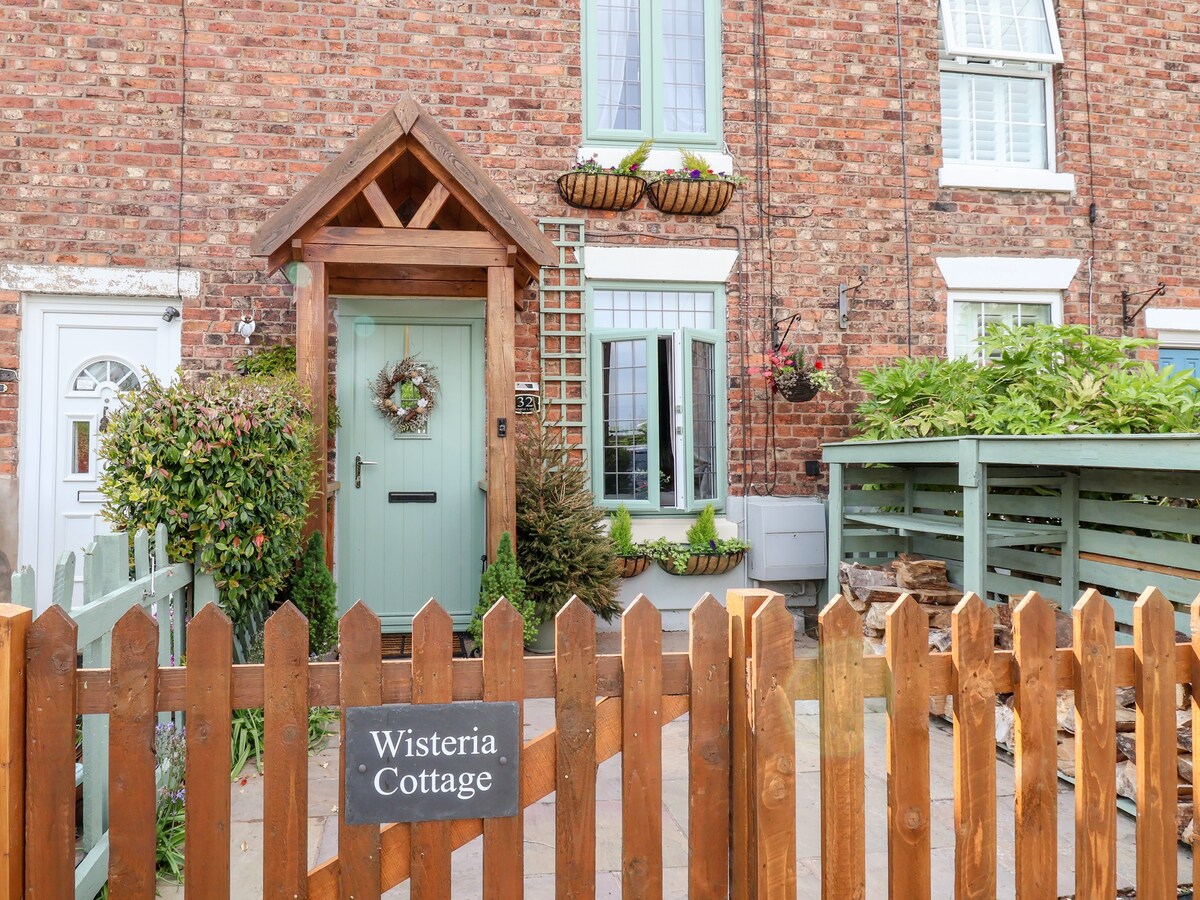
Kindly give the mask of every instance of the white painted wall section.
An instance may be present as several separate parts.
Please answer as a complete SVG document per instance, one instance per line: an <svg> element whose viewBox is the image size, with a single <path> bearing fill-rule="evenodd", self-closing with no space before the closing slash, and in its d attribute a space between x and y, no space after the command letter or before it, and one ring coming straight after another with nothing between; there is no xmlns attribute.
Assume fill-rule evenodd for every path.
<svg viewBox="0 0 1200 900"><path fill-rule="evenodd" d="M731 249L656 247L600 247L588 246L583 249L584 273L587 279L602 280L709 283L726 283L737 259L737 250Z"/></svg>
<svg viewBox="0 0 1200 900"><path fill-rule="evenodd" d="M936 261L948 288L952 290L1066 290L1080 267L1080 260L1064 258L996 257L939 257Z"/></svg>

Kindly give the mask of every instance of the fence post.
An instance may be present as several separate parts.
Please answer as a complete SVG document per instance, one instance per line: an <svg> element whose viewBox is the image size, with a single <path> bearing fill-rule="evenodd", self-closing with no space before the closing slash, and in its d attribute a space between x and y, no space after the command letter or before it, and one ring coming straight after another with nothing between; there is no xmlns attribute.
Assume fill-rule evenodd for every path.
<svg viewBox="0 0 1200 900"><path fill-rule="evenodd" d="M754 838L754 813L750 789L753 745L749 703L751 685L747 667L751 644L750 622L754 614L774 594L764 590L732 589L727 591L726 606L729 617L730 701L731 831L730 896L735 900L746 900L754 896L754 873L756 869L756 842Z"/></svg>
<svg viewBox="0 0 1200 900"><path fill-rule="evenodd" d="M24 896L25 724L26 696L26 638L32 619L32 610L15 604L0 604L0 895L15 898Z"/></svg>
<svg viewBox="0 0 1200 900"><path fill-rule="evenodd" d="M752 676L751 717L754 729L754 743L751 799L755 824L755 850L754 895L761 900L795 897L797 880L795 747L794 701L792 695L791 676L794 658L794 622L782 595L773 593L750 620L752 643Z"/></svg>
<svg viewBox="0 0 1200 900"><path fill-rule="evenodd" d="M209 571L202 569L199 560L194 563L193 576L193 605L192 614L197 616L203 606L211 603L217 603L218 597L214 576Z"/></svg>

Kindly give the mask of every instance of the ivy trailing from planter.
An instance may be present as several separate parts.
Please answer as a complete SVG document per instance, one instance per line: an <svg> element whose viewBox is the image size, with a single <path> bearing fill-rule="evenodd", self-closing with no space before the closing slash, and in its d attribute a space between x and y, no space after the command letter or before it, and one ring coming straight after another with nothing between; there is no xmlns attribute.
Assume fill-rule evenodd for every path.
<svg viewBox="0 0 1200 900"><path fill-rule="evenodd" d="M645 554L656 561L664 570L672 574L718 574L736 566L750 546L746 541L736 538L719 538L715 524L715 510L712 504L708 504L688 530L686 543L674 542L666 538L660 538L641 545ZM692 561L697 558L709 558L699 567Z"/></svg>

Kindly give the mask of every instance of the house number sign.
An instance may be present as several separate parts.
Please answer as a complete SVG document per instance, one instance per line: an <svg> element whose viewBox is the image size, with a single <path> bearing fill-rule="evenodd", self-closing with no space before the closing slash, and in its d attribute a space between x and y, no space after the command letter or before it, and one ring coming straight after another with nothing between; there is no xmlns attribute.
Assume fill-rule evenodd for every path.
<svg viewBox="0 0 1200 900"><path fill-rule="evenodd" d="M541 399L538 395L530 394L518 394L515 399L515 412L518 414L533 414L538 412L541 407Z"/></svg>
<svg viewBox="0 0 1200 900"><path fill-rule="evenodd" d="M513 816L519 812L519 771L520 726L516 702L468 702L451 704L405 704L346 708L345 775L346 822L353 824L408 822Z"/></svg>

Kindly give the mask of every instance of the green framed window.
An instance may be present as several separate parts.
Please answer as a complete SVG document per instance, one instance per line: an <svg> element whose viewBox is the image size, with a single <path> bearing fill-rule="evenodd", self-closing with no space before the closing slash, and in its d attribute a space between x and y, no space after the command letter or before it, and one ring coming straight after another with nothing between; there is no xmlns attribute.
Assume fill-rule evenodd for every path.
<svg viewBox="0 0 1200 900"><path fill-rule="evenodd" d="M720 12L718 0L583 0L584 83L586 140L602 144L633 144L652 137L662 145L716 149L720 148Z"/></svg>
<svg viewBox="0 0 1200 900"><path fill-rule="evenodd" d="M723 506L726 481L726 372L723 286L672 284L669 289L644 284L630 285L599 283L588 285L591 372L589 386L593 438L590 456L594 491L598 504L614 506L623 502L631 511L666 512L698 509L708 503Z"/></svg>

